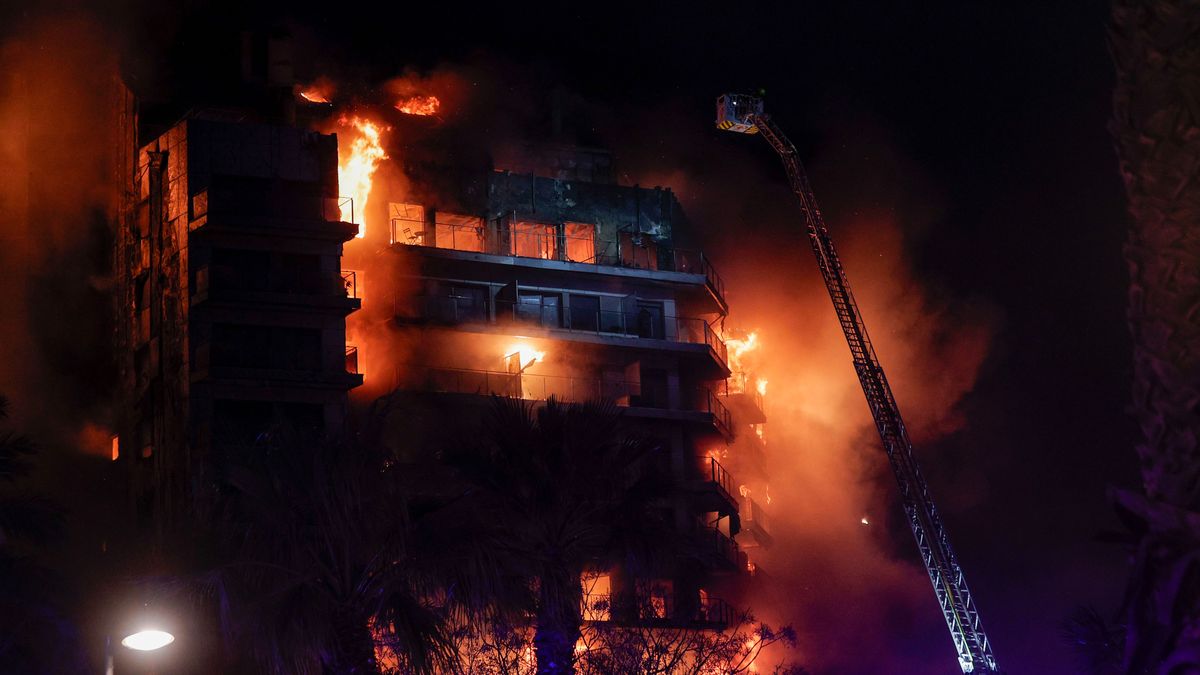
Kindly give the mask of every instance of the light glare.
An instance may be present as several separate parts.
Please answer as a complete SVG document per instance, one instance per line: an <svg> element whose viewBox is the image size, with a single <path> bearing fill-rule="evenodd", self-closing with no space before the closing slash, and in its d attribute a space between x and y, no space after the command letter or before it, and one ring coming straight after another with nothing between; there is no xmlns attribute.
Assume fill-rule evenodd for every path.
<svg viewBox="0 0 1200 675"><path fill-rule="evenodd" d="M121 642L122 645L133 650L144 651L150 651L159 649L173 642L175 638L171 633L159 630L142 630L125 637Z"/></svg>

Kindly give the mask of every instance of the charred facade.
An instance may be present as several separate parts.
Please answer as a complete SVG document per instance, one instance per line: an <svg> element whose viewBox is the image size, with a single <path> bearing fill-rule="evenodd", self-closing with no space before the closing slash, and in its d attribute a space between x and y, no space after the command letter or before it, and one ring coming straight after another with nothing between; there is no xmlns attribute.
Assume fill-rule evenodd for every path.
<svg viewBox="0 0 1200 675"><path fill-rule="evenodd" d="M463 421L482 414L493 394L535 402L609 400L621 407L627 431L655 439L668 452L671 476L685 488L665 505L675 528L689 542L688 553L650 579L632 579L620 570L596 569L584 577L584 620L724 629L745 606L746 585L758 570L748 551L771 543L763 504L749 496L765 487L762 396L746 373L731 367L730 350L723 335L728 308L723 279L704 252L674 245L689 224L676 196L668 189L620 185L611 181L611 158L603 151L527 146L494 154L496 167L451 171L456 183L409 168L409 185L438 187L390 195L376 186L366 218L388 226L367 228L371 254L356 258L376 326L351 326L352 333L365 338L365 387L353 397L365 407L376 394L399 391L405 396L403 420L391 428L396 453L428 452L447 442ZM621 605L640 608L631 615L608 610ZM389 326L380 338L378 323Z"/></svg>
<svg viewBox="0 0 1200 675"><path fill-rule="evenodd" d="M342 244L354 236L354 226L337 220L337 138L299 129L206 119L202 115L183 120L140 149L116 244L117 265L124 271L116 297L123 411L113 449L113 460L128 469L140 518L166 528L181 508L188 508L214 454L245 446L274 425L284 424L306 433L329 434L341 430L347 414L346 392L362 380L346 367L345 316L360 306L340 266Z"/></svg>

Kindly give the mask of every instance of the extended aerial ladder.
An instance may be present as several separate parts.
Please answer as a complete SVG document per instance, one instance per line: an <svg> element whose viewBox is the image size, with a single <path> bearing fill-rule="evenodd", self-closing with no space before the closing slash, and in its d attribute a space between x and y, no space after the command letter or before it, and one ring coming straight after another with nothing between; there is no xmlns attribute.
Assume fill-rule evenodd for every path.
<svg viewBox="0 0 1200 675"><path fill-rule="evenodd" d="M959 663L964 673L987 674L999 672L972 596L914 456L912 445L886 377L875 353L832 240L827 229L795 147L764 111L762 99L748 95L726 94L718 98L716 123L720 129L749 134L760 133L781 157L792 189L799 200L811 246L851 352L854 366L897 481L902 504L956 649Z"/></svg>

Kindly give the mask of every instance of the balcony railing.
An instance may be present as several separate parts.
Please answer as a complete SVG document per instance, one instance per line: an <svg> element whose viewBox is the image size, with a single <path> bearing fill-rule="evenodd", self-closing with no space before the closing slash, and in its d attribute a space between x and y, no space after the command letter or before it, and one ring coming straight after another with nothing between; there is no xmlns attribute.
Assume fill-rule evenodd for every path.
<svg viewBox="0 0 1200 675"><path fill-rule="evenodd" d="M732 416L730 412L715 393L705 387L698 387L691 392L695 399L686 403L690 409L708 413L712 415L714 423L722 434L733 437Z"/></svg>
<svg viewBox="0 0 1200 675"><path fill-rule="evenodd" d="M763 508L756 500L746 497L741 501L739 513L743 528L754 526L758 528L765 534L769 534L770 530L770 520Z"/></svg>
<svg viewBox="0 0 1200 675"><path fill-rule="evenodd" d="M765 411L763 396L758 389L755 383L750 380L746 373L742 372L732 373L719 387L717 392L724 396L735 395L745 395L751 398L760 411Z"/></svg>
<svg viewBox="0 0 1200 675"><path fill-rule="evenodd" d="M577 403L593 400L614 400L620 405L629 406L629 397L639 395L641 388L639 383L595 378L539 375L478 370L417 368L412 373L416 378L408 378L410 384L429 391L452 393L507 396L529 400L546 400L552 396L562 402Z"/></svg>
<svg viewBox="0 0 1200 675"><path fill-rule="evenodd" d="M736 541L718 530L707 526L697 527L696 535L700 553L706 557L710 557L734 568L740 568L741 562L741 554L740 549Z"/></svg>
<svg viewBox="0 0 1200 675"><path fill-rule="evenodd" d="M343 270L340 274L343 289L348 297L353 298L358 298L357 291L357 272L349 270Z"/></svg>
<svg viewBox="0 0 1200 675"><path fill-rule="evenodd" d="M420 318L441 323L510 323L535 326L547 329L606 335L654 339L693 344L706 344L722 364L727 363L728 353L727 346L705 320L699 318L654 316L636 311L604 311L572 309L564 312L560 308L510 302L496 302L494 318L484 303L476 299L440 296L418 296L412 300L412 311Z"/></svg>
<svg viewBox="0 0 1200 675"><path fill-rule="evenodd" d="M494 227L483 223L476 225L436 223L434 237L424 230L417 231L411 221L396 218L391 221L391 240L395 243L500 255L702 275L715 296L723 303L725 295L725 282L701 250L669 248L646 235L622 231L616 239L568 235L562 232L540 232L536 229L515 229L509 226Z"/></svg>
<svg viewBox="0 0 1200 675"><path fill-rule="evenodd" d="M416 366L409 368L402 366L396 378L402 387L435 392L483 395L494 395L534 400L546 400L553 397L562 402L575 403L598 400L613 400L618 406L668 408L665 401L650 401L643 394L642 383L613 379L543 375L480 370L431 368ZM683 401L682 411L709 413L716 428L723 434L729 434L729 413L721 405L714 394L704 389L699 389L694 397Z"/></svg>
<svg viewBox="0 0 1200 675"><path fill-rule="evenodd" d="M734 488L733 479L729 473L715 458L707 456L700 457L701 465L701 480L715 484L720 490L724 492L724 495L732 500L735 493Z"/></svg>
<svg viewBox="0 0 1200 675"><path fill-rule="evenodd" d="M581 615L585 622L611 622L621 625L639 624L645 625L689 626L723 628L734 623L735 612L727 602L718 598L699 598L690 609L685 610L677 605L675 595L670 593L642 595L627 601L623 609L619 600L614 607L614 597L610 594L583 594Z"/></svg>

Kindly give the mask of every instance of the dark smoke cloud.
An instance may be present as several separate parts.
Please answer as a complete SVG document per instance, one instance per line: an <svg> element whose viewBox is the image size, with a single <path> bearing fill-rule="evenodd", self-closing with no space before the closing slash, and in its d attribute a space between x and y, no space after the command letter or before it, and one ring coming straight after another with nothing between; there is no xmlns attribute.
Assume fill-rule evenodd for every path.
<svg viewBox="0 0 1200 675"><path fill-rule="evenodd" d="M77 15L33 20L0 47L0 288L4 289L0 309L0 390L13 398L15 424L54 445L72 445L80 430L104 421L112 380L109 306L111 222L115 211L116 89L117 58L107 47L102 30L93 22ZM90 427L85 442L103 436Z"/></svg>
<svg viewBox="0 0 1200 675"><path fill-rule="evenodd" d="M851 364L849 353L808 247L794 199L783 183L781 169L760 139L718 135L706 128L709 116L691 101L692 110L669 104L650 112L657 132L649 150L633 147L623 125L644 128L652 122L636 111L613 115L612 139L625 180L674 188L695 225L697 242L709 248L728 284L732 326L758 331L763 344L750 363L767 381L768 441L775 548L760 558L775 587L756 601L755 611L767 620L794 624L801 640L794 658L820 673L892 672L957 673L949 637L894 495L893 481ZM971 462L929 454L928 444L961 431L968 422L957 404L970 392L988 356L999 321L997 310L985 303L961 296L914 271L911 252L940 211L941 197L915 164L871 120L844 120L820 135L838 142L817 143L809 169L868 326L924 463L948 460L961 468L934 492L945 508L964 509L987 495L987 482Z"/></svg>

